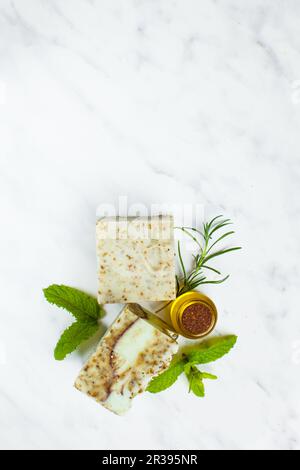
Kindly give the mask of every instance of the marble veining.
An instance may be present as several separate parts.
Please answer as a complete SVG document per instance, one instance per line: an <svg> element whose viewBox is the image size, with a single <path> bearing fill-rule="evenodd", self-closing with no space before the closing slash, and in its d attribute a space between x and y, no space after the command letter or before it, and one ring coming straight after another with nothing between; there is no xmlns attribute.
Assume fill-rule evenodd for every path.
<svg viewBox="0 0 300 470"><path fill-rule="evenodd" d="M127 0L46 0L2 0L0 6L0 206L2 217L0 236L1 317L0 338L0 448L47 449L136 449L300 449L300 321L298 305L299 280L300 192L299 126L300 122L300 3L296 0L201 0ZM207 384L207 397L201 400L187 394L187 386L183 377L169 390L157 396L146 394L138 398L129 414L121 419L82 397L71 385L96 341L84 347L61 363L53 360L53 349L61 331L71 322L68 314L45 303L41 289L56 281L97 293L95 238L95 215L98 204L118 201L118 196L127 196L132 203L202 204L205 216L222 212L233 219L242 252L220 260L219 267L232 275L225 285L205 287L219 308L218 333L238 333L239 341L234 353L206 369L220 376L218 381ZM110 324L122 306L110 306L105 323Z"/></svg>

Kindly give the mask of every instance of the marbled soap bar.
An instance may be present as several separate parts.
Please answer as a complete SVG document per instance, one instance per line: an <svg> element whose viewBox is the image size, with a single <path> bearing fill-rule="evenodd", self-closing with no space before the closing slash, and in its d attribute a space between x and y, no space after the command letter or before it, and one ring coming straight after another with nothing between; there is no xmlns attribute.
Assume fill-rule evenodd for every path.
<svg viewBox="0 0 300 470"><path fill-rule="evenodd" d="M152 377L160 373L168 367L173 356L178 351L178 344L173 339L150 323L134 314L130 306L125 307L119 316L108 330L100 342L95 352L90 358L81 371L75 383L75 387L95 400L111 411L119 415L123 414L130 408L132 400L137 394L144 391Z"/></svg>
<svg viewBox="0 0 300 470"><path fill-rule="evenodd" d="M173 216L158 216L149 218L144 217L132 218L104 218L99 220L96 227L97 239L98 279L99 283L98 294L98 300L100 304L111 303L123 303L147 301L158 301L171 300L175 298L175 272L173 226Z"/></svg>

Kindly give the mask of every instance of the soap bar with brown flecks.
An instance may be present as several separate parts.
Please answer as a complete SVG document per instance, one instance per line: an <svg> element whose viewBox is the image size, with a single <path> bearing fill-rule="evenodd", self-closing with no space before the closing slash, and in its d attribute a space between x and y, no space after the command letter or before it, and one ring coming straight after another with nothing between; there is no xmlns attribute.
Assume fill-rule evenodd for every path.
<svg viewBox="0 0 300 470"><path fill-rule="evenodd" d="M135 309L128 305L123 310L101 340L96 350L82 369L75 383L75 387L82 392L93 398L100 404L116 414L121 415L127 412L130 407L134 397L145 390L150 380L169 366L173 356L178 351L178 344L171 336L154 326L148 321L139 317L134 313Z"/></svg>
<svg viewBox="0 0 300 470"><path fill-rule="evenodd" d="M172 300L176 297L175 286L175 268L174 253L173 216L157 216L150 218L146 217L126 218L119 217L115 218L103 218L98 220L96 228L97 242L98 276L98 300L100 304L111 303L123 303L149 301L159 301Z"/></svg>

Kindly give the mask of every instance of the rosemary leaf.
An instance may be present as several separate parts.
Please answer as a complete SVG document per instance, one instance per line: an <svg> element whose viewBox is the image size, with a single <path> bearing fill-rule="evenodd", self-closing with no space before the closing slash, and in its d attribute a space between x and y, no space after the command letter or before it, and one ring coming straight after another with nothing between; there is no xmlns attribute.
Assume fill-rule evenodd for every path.
<svg viewBox="0 0 300 470"><path fill-rule="evenodd" d="M178 241L178 251L179 259L180 263L184 278L185 281L186 278L186 272L184 264L182 258L180 245L180 241Z"/></svg>
<svg viewBox="0 0 300 470"><path fill-rule="evenodd" d="M207 262L207 261L223 254L238 250L242 249L240 248L242 247L232 247L234 248L224 249L226 250L221 250L210 255L205 258L205 262Z"/></svg>
<svg viewBox="0 0 300 470"><path fill-rule="evenodd" d="M241 247L236 247L220 249L216 251L212 251L220 242L234 234L233 230L228 231L219 236L215 241L212 240L214 234L232 223L229 219L224 219L222 215L218 215L209 222L203 223L202 230L192 227L175 227L194 240L200 250L195 254L193 254L193 266L190 272L188 274L184 265L181 252L180 242L178 240L178 254L183 277L181 278L176 277L177 291L177 296L189 291L196 289L199 286L205 284L218 284L222 283L228 279L229 275L226 276L220 279L207 279L207 278L203 270L211 271L221 277L221 272L217 269L207 265L207 262L221 255L241 249Z"/></svg>

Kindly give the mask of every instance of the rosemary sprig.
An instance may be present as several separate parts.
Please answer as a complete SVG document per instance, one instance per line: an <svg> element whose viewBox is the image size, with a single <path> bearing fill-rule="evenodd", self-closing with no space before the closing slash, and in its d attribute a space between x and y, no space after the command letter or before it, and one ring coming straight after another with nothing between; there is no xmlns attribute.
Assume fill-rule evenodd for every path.
<svg viewBox="0 0 300 470"><path fill-rule="evenodd" d="M188 274L182 258L180 241L178 241L178 257L182 273L182 277L176 276L177 296L189 291L196 289L199 285L206 284L219 284L228 279L229 275L217 280L211 280L206 277L205 270L211 271L220 276L221 276L221 272L215 268L208 265L207 263L211 260L221 255L241 249L241 247L236 247L220 249L212 252L212 250L218 243L235 233L231 230L221 235L213 242L213 236L222 229L233 223L228 219L223 219L222 215L214 217L209 223L203 223L202 230L191 227L175 227L191 238L197 245L200 251L194 256L194 263L191 272Z"/></svg>

